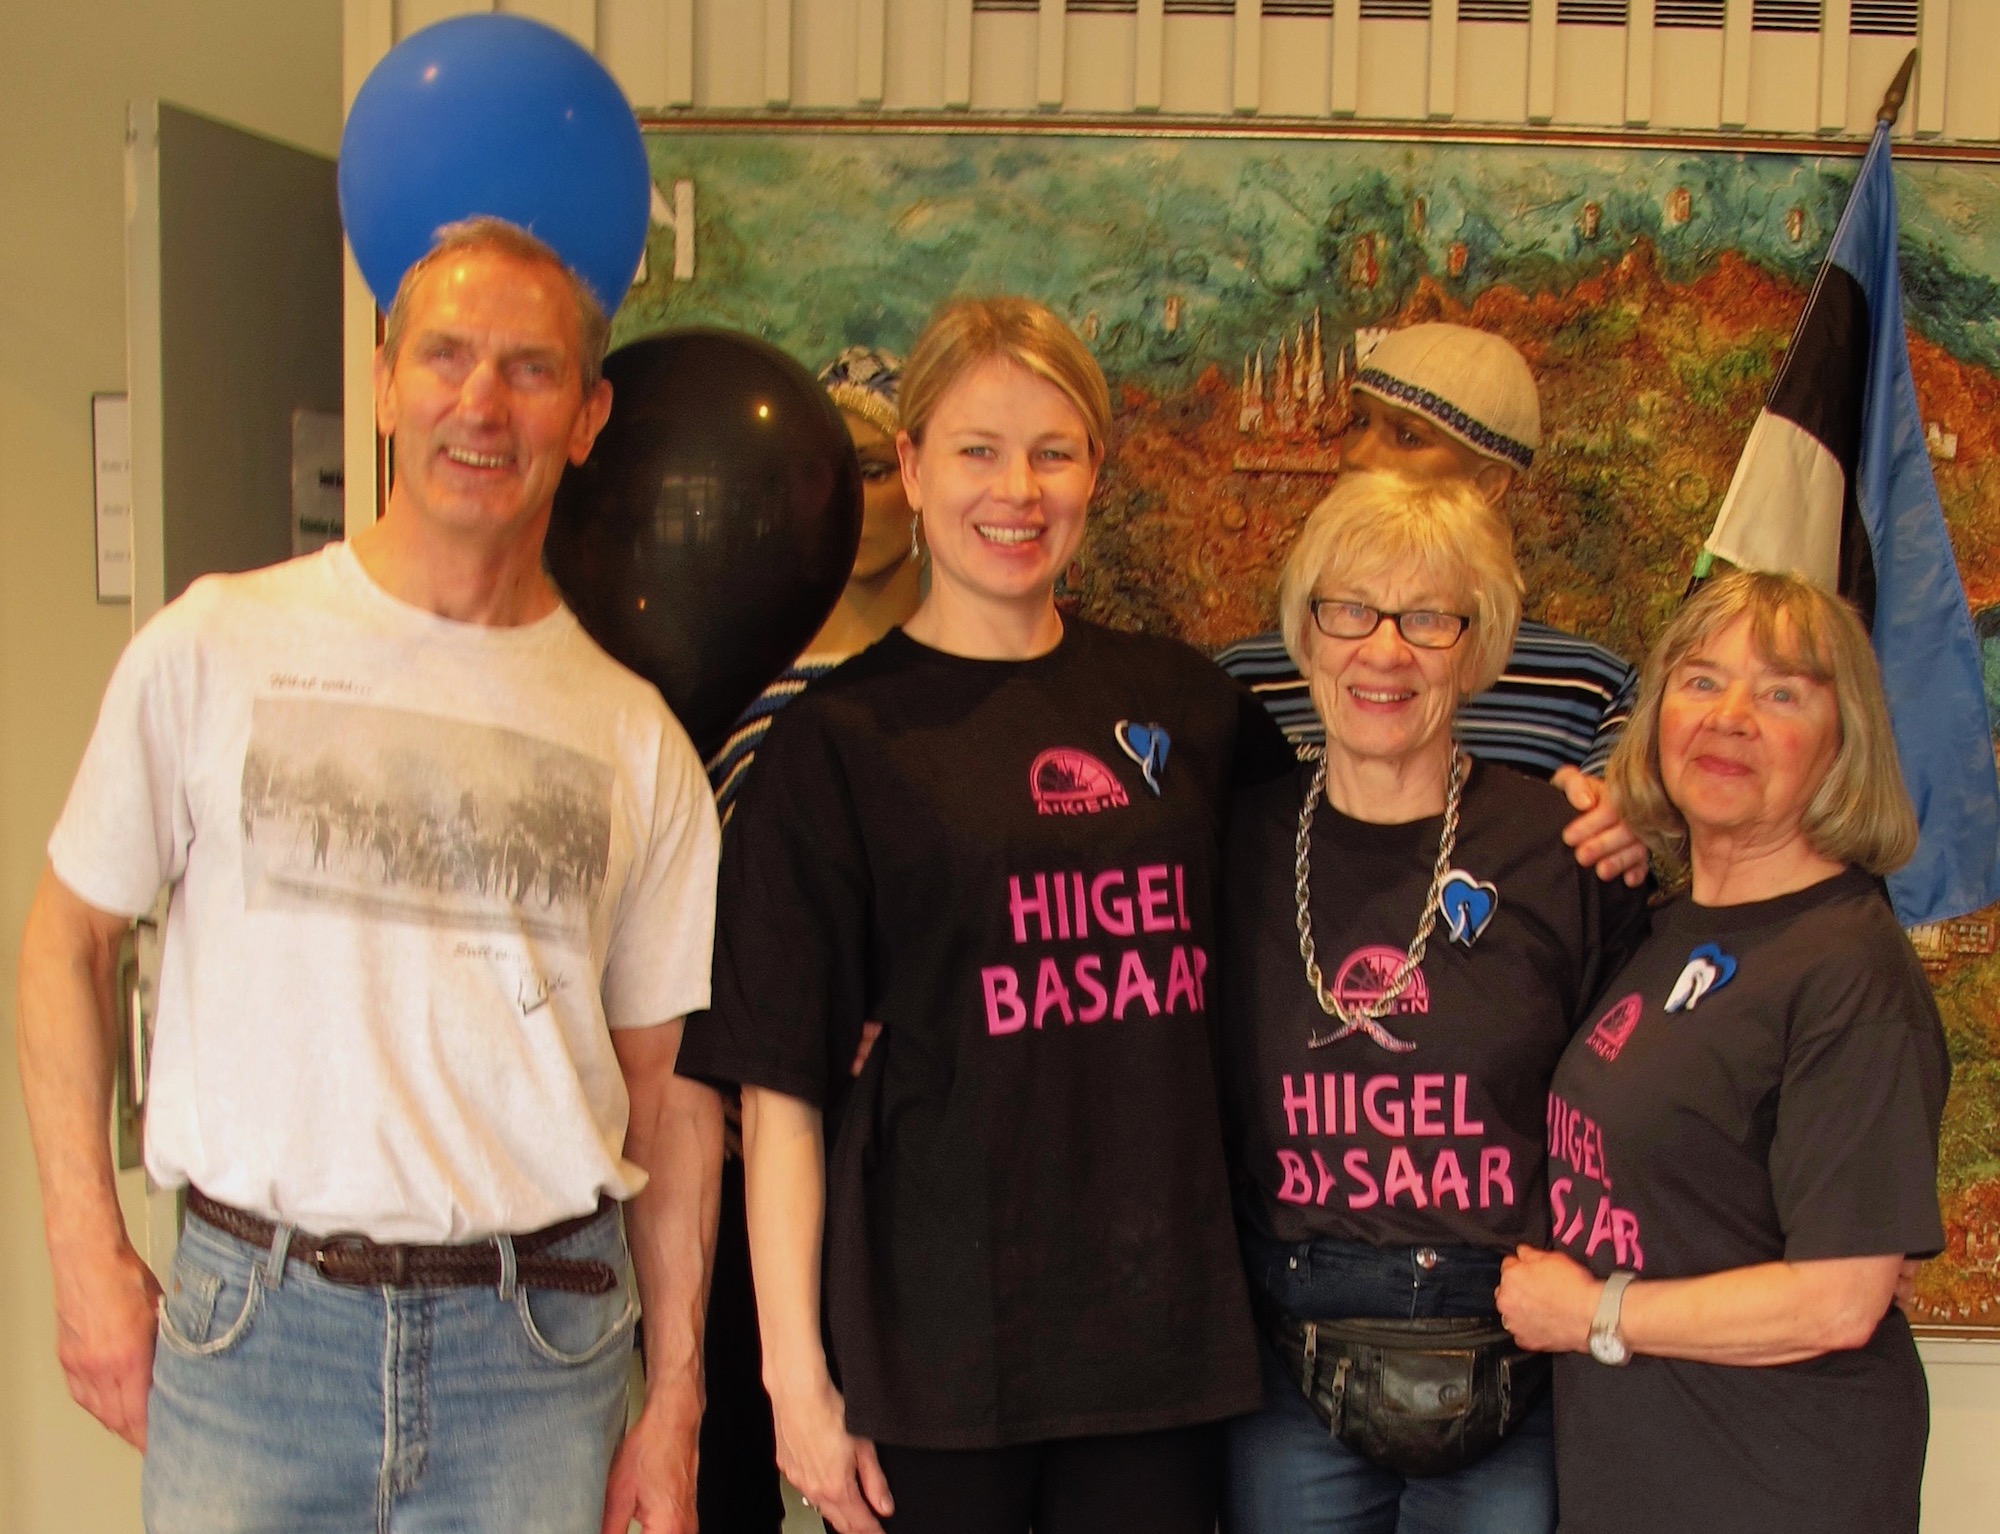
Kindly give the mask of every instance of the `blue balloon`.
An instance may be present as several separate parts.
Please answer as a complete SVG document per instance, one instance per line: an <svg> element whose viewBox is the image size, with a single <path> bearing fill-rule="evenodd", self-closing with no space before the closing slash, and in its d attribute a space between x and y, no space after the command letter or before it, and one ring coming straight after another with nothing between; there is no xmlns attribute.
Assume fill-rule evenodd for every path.
<svg viewBox="0 0 2000 1534"><path fill-rule="evenodd" d="M357 94L344 130L337 177L343 221L358 264L380 307L387 310L406 270L430 250L440 226L476 215L495 215L534 232L590 284L608 313L616 310L630 286L644 248L650 207L651 177L635 115L613 78L592 55L555 29L522 17L484 13L445 20L407 37L379 61Z"/></svg>

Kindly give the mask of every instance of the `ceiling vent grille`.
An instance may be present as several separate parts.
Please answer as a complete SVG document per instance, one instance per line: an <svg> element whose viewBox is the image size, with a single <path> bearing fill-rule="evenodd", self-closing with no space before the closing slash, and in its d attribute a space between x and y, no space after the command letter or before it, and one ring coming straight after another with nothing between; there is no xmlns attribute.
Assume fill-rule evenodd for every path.
<svg viewBox="0 0 2000 1534"><path fill-rule="evenodd" d="M1627 0L1559 0L1556 19L1559 24L1587 26L1626 26L1628 18Z"/></svg>
<svg viewBox="0 0 2000 1534"><path fill-rule="evenodd" d="M1658 0L1655 13L1655 28L1702 29L1720 29L1724 26L1726 0Z"/></svg>
<svg viewBox="0 0 2000 1534"><path fill-rule="evenodd" d="M1855 0L1851 10L1850 33L1860 35L1915 37L1918 32L1919 0Z"/></svg>
<svg viewBox="0 0 2000 1534"><path fill-rule="evenodd" d="M1752 15L1752 30L1767 32L1800 33L1817 33L1821 26L1822 0L1754 0Z"/></svg>

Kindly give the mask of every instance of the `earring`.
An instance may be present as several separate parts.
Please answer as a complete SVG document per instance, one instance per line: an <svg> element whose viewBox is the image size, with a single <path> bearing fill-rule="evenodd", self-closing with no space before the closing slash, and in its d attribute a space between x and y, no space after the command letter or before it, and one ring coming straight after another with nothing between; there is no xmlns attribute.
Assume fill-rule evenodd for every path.
<svg viewBox="0 0 2000 1534"><path fill-rule="evenodd" d="M913 513L911 524L910 555L912 561L919 562L923 559L924 551L921 539L921 513Z"/></svg>

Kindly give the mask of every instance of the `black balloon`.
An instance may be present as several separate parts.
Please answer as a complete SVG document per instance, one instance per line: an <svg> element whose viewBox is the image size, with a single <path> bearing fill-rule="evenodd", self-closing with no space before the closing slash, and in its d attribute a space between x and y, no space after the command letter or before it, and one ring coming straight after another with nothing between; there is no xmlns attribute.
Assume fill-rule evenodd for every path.
<svg viewBox="0 0 2000 1534"><path fill-rule="evenodd" d="M611 655L658 687L704 757L712 756L744 709L812 639L837 600L852 569L861 529L862 484L853 447L836 407L806 369L779 349L748 335L713 329L687 329L639 340L610 354L603 370L613 389L613 411L587 462L568 469L558 491L546 546L547 567L586 630Z"/></svg>

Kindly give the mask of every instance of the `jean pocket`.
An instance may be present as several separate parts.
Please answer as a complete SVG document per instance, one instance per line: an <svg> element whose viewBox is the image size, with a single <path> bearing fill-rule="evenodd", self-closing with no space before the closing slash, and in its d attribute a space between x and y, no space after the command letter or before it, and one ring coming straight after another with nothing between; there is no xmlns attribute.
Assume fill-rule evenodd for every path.
<svg viewBox="0 0 2000 1534"><path fill-rule="evenodd" d="M185 1239L178 1248L159 1310L159 1333L164 1343L188 1357L210 1357L226 1352L240 1342L251 1326L262 1292L261 1271L253 1264L209 1264L198 1257Z"/></svg>
<svg viewBox="0 0 2000 1534"><path fill-rule="evenodd" d="M514 1296L523 1329L533 1350L553 1363L572 1366L587 1363L630 1335L638 1312L630 1283L622 1281L606 1294L588 1295L550 1289L520 1287Z"/></svg>

